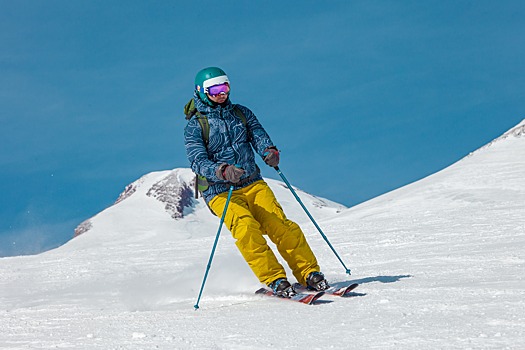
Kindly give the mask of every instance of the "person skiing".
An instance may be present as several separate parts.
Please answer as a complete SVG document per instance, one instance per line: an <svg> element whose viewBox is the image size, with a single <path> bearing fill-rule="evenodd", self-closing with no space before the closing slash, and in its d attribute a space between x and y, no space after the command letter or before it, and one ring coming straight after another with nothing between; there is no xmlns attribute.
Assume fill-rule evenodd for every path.
<svg viewBox="0 0 525 350"><path fill-rule="evenodd" d="M277 296L290 297L297 293L287 278L285 270L266 241L265 235L274 243L278 251L287 263L299 283L317 291L327 290L329 286L301 229L297 224L287 218L269 186L263 179L256 164L254 150L271 168L279 165L280 153L250 108L230 102L231 85L226 73L218 67L208 67L196 73L193 101L198 112L206 117L209 127L208 139L203 138L203 128L195 115L191 117L184 131L186 153L192 169L197 174L206 177L208 188L201 192L210 209L218 216L221 216L225 207L230 186L235 186L223 221L230 231L240 252L260 282L270 287Z"/></svg>

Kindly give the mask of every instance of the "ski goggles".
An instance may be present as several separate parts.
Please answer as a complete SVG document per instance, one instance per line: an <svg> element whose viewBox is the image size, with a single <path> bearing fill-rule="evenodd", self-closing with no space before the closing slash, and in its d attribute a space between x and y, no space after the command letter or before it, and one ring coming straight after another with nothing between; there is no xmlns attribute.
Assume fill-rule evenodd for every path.
<svg viewBox="0 0 525 350"><path fill-rule="evenodd" d="M221 94L228 94L230 91L230 87L228 83L223 83L221 84L215 85L208 87L206 92L210 95L215 97Z"/></svg>

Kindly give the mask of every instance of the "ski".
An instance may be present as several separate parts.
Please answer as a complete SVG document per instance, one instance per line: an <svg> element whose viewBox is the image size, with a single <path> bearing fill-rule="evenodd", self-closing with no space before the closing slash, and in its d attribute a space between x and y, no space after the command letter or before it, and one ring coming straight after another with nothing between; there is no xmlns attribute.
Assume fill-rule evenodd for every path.
<svg viewBox="0 0 525 350"><path fill-rule="evenodd" d="M324 291L326 294L338 296L345 297L351 296L352 291L360 285L356 283L354 283L347 286L341 287L331 287ZM304 286L296 283L295 285L294 283L294 289L299 292L303 293L307 293L309 290Z"/></svg>
<svg viewBox="0 0 525 350"><path fill-rule="evenodd" d="M261 288L255 292L255 294L266 295L266 296L275 297L280 299L293 301L298 302L309 305L311 305L322 296L326 293L324 291L320 292L312 293L299 293L289 298L279 297L270 290L265 288Z"/></svg>

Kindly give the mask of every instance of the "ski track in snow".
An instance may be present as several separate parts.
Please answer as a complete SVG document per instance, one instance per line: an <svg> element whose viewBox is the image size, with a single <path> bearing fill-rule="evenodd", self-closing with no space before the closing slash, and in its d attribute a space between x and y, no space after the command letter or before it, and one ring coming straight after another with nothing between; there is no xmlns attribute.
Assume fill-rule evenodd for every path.
<svg viewBox="0 0 525 350"><path fill-rule="evenodd" d="M59 248L39 255L0 259L0 349L388 349L525 349L525 283L523 279L525 257L525 137L508 137L480 150L437 174L320 221L321 226L353 274L348 276L313 226L305 221L302 225L326 275L333 284L360 282L352 298L324 296L317 305L308 306L253 294L260 286L237 251L227 230L223 230L198 311L194 307L219 220L211 216L202 224L207 234L194 229L199 217L190 215L174 226L174 220L156 215L135 230L118 230L117 215L134 216L129 211L140 197L134 194L112 209L111 213L93 218L94 228ZM101 228L111 224L115 228L109 233ZM286 201L285 210L294 203Z"/></svg>

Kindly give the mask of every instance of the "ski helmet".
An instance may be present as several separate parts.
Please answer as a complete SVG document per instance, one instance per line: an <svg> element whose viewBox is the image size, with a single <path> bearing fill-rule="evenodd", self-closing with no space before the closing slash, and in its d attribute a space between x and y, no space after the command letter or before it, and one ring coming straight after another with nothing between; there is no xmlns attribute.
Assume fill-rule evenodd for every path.
<svg viewBox="0 0 525 350"><path fill-rule="evenodd" d="M210 105L213 105L213 102L209 100L206 94L208 90L207 89L211 86L230 82L226 74L221 68L215 67L209 67L205 68L198 72L195 78L195 90L197 91L199 96L202 101Z"/></svg>

